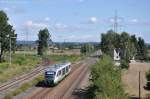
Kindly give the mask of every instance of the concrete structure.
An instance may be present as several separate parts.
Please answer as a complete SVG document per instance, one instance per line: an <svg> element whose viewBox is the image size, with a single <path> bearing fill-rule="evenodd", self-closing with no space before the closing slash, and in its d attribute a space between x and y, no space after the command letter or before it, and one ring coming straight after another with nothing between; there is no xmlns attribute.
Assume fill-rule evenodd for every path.
<svg viewBox="0 0 150 99"><path fill-rule="evenodd" d="M113 52L114 56L113 57L114 61L120 61L121 57L120 59L120 51L115 49L114 50L114 54Z"/></svg>

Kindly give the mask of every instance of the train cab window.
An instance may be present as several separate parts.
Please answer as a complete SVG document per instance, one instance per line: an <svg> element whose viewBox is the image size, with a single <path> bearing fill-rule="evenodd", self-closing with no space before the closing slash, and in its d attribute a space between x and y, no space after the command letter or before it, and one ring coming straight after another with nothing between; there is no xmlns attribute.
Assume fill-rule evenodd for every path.
<svg viewBox="0 0 150 99"><path fill-rule="evenodd" d="M59 73L57 73L57 78L59 75Z"/></svg>
<svg viewBox="0 0 150 99"><path fill-rule="evenodd" d="M51 71L47 71L46 73L45 71L45 76L49 78L54 78L54 77L56 74L56 72Z"/></svg>

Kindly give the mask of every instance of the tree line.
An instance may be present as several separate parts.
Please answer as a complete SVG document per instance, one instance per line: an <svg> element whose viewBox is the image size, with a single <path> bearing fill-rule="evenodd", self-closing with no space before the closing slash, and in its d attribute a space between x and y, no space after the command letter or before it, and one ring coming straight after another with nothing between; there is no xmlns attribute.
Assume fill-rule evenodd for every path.
<svg viewBox="0 0 150 99"><path fill-rule="evenodd" d="M136 58L134 59L145 60L148 58L147 49L144 39L140 37L136 37L135 35L129 35L129 33L125 32L123 32L119 34L120 33L115 33L114 31L110 30L105 33L102 33L101 36L101 42L100 46L102 51L107 54L111 56L112 58L113 56L113 52L114 48L115 50L120 52L121 59L126 60L127 62L134 57Z"/></svg>
<svg viewBox="0 0 150 99"><path fill-rule="evenodd" d="M9 19L4 11L0 11L0 62L4 61L4 56L3 58L4 53L10 49L10 42L12 46L11 45L11 50L14 51L15 51L15 47L16 43L17 34L15 34L15 30L14 30L12 25L10 25L8 21L9 21ZM11 43L10 41L11 39Z"/></svg>

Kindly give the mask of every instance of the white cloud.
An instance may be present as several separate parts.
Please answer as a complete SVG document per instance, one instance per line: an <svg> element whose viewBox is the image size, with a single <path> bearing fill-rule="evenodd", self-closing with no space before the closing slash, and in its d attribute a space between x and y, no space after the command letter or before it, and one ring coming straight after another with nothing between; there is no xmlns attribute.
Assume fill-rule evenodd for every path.
<svg viewBox="0 0 150 99"><path fill-rule="evenodd" d="M52 27L53 31L62 32L80 32L85 31L83 32L88 31L93 30L90 28L83 27L79 25L68 25L60 23L58 23L56 24Z"/></svg>
<svg viewBox="0 0 150 99"><path fill-rule="evenodd" d="M15 6L13 6L15 5L3 8L4 11L11 13L20 14L21 13L25 13L26 11L24 8Z"/></svg>
<svg viewBox="0 0 150 99"><path fill-rule="evenodd" d="M85 1L86 0L78 0L78 2L82 2L81 3Z"/></svg>
<svg viewBox="0 0 150 99"><path fill-rule="evenodd" d="M84 22L82 23L85 24L95 24L99 22L98 18L94 16L91 17L87 20Z"/></svg>
<svg viewBox="0 0 150 99"><path fill-rule="evenodd" d="M109 22L110 23L114 23L116 21L114 20L116 19L112 18L108 20ZM123 22L123 19L119 18L116 20L118 23Z"/></svg>
<svg viewBox="0 0 150 99"><path fill-rule="evenodd" d="M30 3L26 0L0 0L0 3L3 4L25 4Z"/></svg>
<svg viewBox="0 0 150 99"><path fill-rule="evenodd" d="M26 22L25 23L24 25L29 28L44 28L48 27L48 25L44 23L37 23L30 20Z"/></svg>
<svg viewBox="0 0 150 99"><path fill-rule="evenodd" d="M148 27L150 26L150 20L142 20L136 19L133 19L129 20L125 23L128 25L140 26L145 27L145 26Z"/></svg>
<svg viewBox="0 0 150 99"><path fill-rule="evenodd" d="M137 19L133 19L129 21L132 23L138 23L140 21Z"/></svg>
<svg viewBox="0 0 150 99"><path fill-rule="evenodd" d="M6 8L5 6L4 11L9 11L10 10L7 6Z"/></svg>
<svg viewBox="0 0 150 99"><path fill-rule="evenodd" d="M44 21L45 20L46 21L50 21L50 17L45 17Z"/></svg>
<svg viewBox="0 0 150 99"><path fill-rule="evenodd" d="M86 1L87 0L67 0L65 1L73 2L82 3Z"/></svg>
<svg viewBox="0 0 150 99"><path fill-rule="evenodd" d="M82 42L80 41L85 42L95 41L99 40L99 37L91 34L87 34L85 35L66 35L55 37L53 37L57 40L62 41L64 40L72 42Z"/></svg>
<svg viewBox="0 0 150 99"><path fill-rule="evenodd" d="M53 28L55 29L53 30L60 31L66 31L68 27L67 25L59 23L56 23Z"/></svg>
<svg viewBox="0 0 150 99"><path fill-rule="evenodd" d="M98 22L98 19L97 18L93 16L93 18L92 16L89 20L89 23L94 24Z"/></svg>
<svg viewBox="0 0 150 99"><path fill-rule="evenodd" d="M70 35L72 36L67 36L66 39L68 39L70 41L85 41L83 42L95 41L96 37L95 35Z"/></svg>

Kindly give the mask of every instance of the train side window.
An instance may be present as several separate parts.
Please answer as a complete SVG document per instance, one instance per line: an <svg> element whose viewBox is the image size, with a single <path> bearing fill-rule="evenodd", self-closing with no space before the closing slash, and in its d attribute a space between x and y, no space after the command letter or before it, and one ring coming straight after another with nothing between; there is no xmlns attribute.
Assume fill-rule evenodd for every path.
<svg viewBox="0 0 150 99"><path fill-rule="evenodd" d="M63 76L65 73L65 68L63 68Z"/></svg>
<svg viewBox="0 0 150 99"><path fill-rule="evenodd" d="M67 73L69 69L69 68L67 65L66 70Z"/></svg>
<svg viewBox="0 0 150 99"><path fill-rule="evenodd" d="M57 73L60 75L61 75L61 70Z"/></svg>

